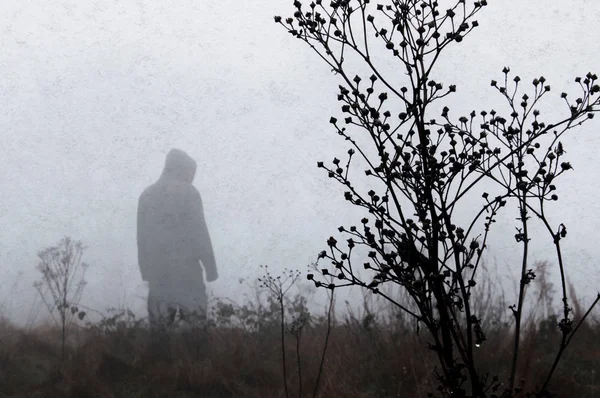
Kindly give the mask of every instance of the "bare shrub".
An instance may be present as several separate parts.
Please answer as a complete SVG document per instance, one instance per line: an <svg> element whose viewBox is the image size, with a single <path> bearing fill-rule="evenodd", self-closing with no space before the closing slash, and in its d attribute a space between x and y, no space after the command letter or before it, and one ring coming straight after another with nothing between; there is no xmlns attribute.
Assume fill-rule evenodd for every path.
<svg viewBox="0 0 600 398"><path fill-rule="evenodd" d="M523 393L516 380L524 322L524 308L527 287L537 276L532 264L530 244L532 225L537 220L554 246L560 282L561 310L557 325L561 336L545 380L536 392L545 393L564 351L600 297L575 322L567 289L566 264L560 245L567 235L566 225L549 219L548 204L558 200L558 180L573 169L563 143L569 132L594 117L600 106L598 76L590 72L574 79L579 92L573 101L566 93L559 94L566 106L564 115L542 116L539 106L552 90L545 77L540 75L527 85L505 66L499 79L491 81L492 90L499 94L505 108L476 111L453 117L445 101L457 90L457 84L445 84L434 78L440 54L458 46L479 24L475 17L487 4L486 0L469 3L462 0L450 2L404 0L375 3L365 0L318 1L305 5L295 0L293 17L275 16L274 21L315 52L340 81L337 97L344 118L330 117L332 128L347 144L344 155L327 163L318 160L317 166L344 188L344 199L365 212L358 224L337 228L344 238L343 242L331 236L319 258L330 263L307 276L318 287L330 289L357 285L392 302L426 329L433 342L428 345L438 358L438 393L445 397L512 397ZM476 295L483 270L482 261L495 222L507 209L516 210L516 233L506 238L513 239L521 254L516 302L509 306L514 325L510 370L506 386L495 376L482 372L474 351L487 341L484 297ZM397 301L382 288L389 283L407 291L412 306ZM458 208L471 209L466 222L456 214ZM382 65L392 62L397 68L389 70Z"/></svg>
<svg viewBox="0 0 600 398"><path fill-rule="evenodd" d="M85 279L85 272L88 266L82 259L84 248L81 242L65 237L55 246L49 247L37 253L40 260L37 266L38 271L42 274L42 279L33 284L47 308L53 320L61 331L61 359L64 359L66 338L74 319L84 320L86 313L78 308L86 283Z"/></svg>

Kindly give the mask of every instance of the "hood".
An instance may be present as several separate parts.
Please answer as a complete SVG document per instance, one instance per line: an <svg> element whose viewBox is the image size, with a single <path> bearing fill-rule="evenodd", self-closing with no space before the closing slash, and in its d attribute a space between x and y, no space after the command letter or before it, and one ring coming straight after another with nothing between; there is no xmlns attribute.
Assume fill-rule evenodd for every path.
<svg viewBox="0 0 600 398"><path fill-rule="evenodd" d="M192 183L196 172L197 164L186 152L178 149L171 149L166 157L165 166L162 173L161 178L172 180L177 180Z"/></svg>

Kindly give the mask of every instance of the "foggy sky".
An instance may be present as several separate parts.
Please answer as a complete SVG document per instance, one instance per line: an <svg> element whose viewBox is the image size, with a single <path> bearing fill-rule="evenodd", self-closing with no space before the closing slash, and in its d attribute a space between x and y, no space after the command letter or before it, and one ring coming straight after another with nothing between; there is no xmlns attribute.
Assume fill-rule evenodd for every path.
<svg viewBox="0 0 600 398"><path fill-rule="evenodd" d="M39 1L3 0L0 16L0 156L3 166L0 170L0 270L0 311L20 322L29 315L35 295L37 252L68 235L86 244L85 261L90 264L83 303L98 310L125 304L144 311L144 301L133 297L140 283L135 236L137 200L141 191L159 177L167 151L175 146L186 151L199 163L194 184L201 193L221 278L208 286L213 295L242 300L240 278L250 281L259 276L259 265L268 264L271 269L299 268L304 271L339 225L357 224L360 214L343 200L343 189L315 167L318 159L328 161L347 152L345 144L328 125L329 117L340 114L336 98L337 79L316 54L273 22L273 15L292 15L292 0L218 1ZM577 93L573 78L591 71L600 74L600 2L581 0L494 0L477 18L481 25L463 43L449 47L438 65L436 80L457 85L459 91L447 101L453 115L490 108L504 109L500 96L489 86L490 79L500 79L502 66L510 66L526 83L543 74L551 86L554 105L561 91ZM570 232L562 247L572 280L580 286L580 296L594 297L600 283L600 245L596 244L597 214L598 123L594 120L568 134L563 143L575 171L560 179L554 223L564 222ZM513 236L516 212L499 218L490 242L489 261L513 270L519 258ZM550 240L546 237L532 241L534 259L555 261ZM566 115L564 106L546 108L545 115Z"/></svg>

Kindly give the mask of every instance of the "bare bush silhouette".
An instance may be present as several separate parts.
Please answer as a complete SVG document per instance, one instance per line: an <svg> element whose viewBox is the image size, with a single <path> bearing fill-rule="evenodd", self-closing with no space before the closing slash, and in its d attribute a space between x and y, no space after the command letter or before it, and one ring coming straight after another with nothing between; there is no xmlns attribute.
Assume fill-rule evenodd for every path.
<svg viewBox="0 0 600 398"><path fill-rule="evenodd" d="M257 280L261 287L268 290L279 306L280 315L280 339L282 358L282 372L286 398L289 397L287 374L287 368L285 342L285 305L284 300L289 290L294 286L300 275L299 271L289 270L285 270L284 275L274 276L268 271L268 266L260 266L264 269L265 275ZM297 326L296 331L298 332L296 336L299 345L299 336L300 332ZM301 382L301 368L299 365L298 370L300 377L300 384ZM301 383L300 385L300 393L301 395Z"/></svg>
<svg viewBox="0 0 600 398"><path fill-rule="evenodd" d="M61 359L64 359L66 338L70 327L75 317L82 321L86 314L78 308L86 282L84 278L88 265L82 261L84 248L81 242L65 237L55 246L46 248L38 253L40 260L37 266L38 271L42 274L42 280L33 283L54 321L61 331Z"/></svg>
<svg viewBox="0 0 600 398"><path fill-rule="evenodd" d="M418 326L424 325L433 342L428 345L438 358L438 393L445 397L510 397L524 393L516 384L526 288L536 276L531 264L530 241L534 238L530 232L535 219L545 229L554 245L561 284L561 316L557 325L561 334L555 359L537 393L544 394L564 351L600 296L578 320L573 317L565 273L566 263L561 250L561 242L568 235L565 223L556 223L548 217L547 203L558 200L557 181L571 169L562 140L567 132L593 118L600 104L598 78L593 72L574 79L581 92L572 102L566 93L560 94L566 105L565 117L541 117L540 103L552 90L542 75L526 86L505 66L500 79L490 83L506 104L504 111L482 111L454 117L447 106L437 105L458 90L455 84L446 85L432 78L441 53L460 44L479 25L475 17L487 5L487 1L443 3L430 0L386 1L379 5L366 0L335 0L330 2L314 1L307 6L296 0L291 18L274 17L275 22L315 51L340 81L338 94L343 120L331 116L330 123L348 145L346 160L334 158L331 164L317 163L330 177L345 188L344 199L366 212L358 226L338 227L347 240L342 243L332 236L318 258L332 262L317 273L307 274L317 287L332 289L345 286L359 286L384 297L411 316ZM486 342L481 305L473 302L482 270L482 257L497 217L516 207L517 213L516 235L510 236L521 249L517 301L510 308L514 324L514 339L507 388L497 378L480 371L473 350ZM384 284L395 284L409 293L411 305L397 301L380 289ZM386 52L397 67L393 73L386 73L379 56ZM456 209L473 208L469 220L461 225Z"/></svg>

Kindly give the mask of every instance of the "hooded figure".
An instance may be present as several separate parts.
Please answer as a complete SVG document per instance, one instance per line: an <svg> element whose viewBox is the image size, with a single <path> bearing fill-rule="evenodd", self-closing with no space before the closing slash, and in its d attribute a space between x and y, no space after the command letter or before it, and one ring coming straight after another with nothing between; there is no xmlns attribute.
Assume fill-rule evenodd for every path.
<svg viewBox="0 0 600 398"><path fill-rule="evenodd" d="M172 149L167 155L164 169L158 181L144 190L139 199L137 225L138 260L142 279L149 283L148 306L149 320L151 327L163 326L172 323L178 308L181 318L189 321L190 315L197 315L202 318L206 316L207 298L201 263L207 274L207 282L215 281L218 277L211 241L205 220L201 196L192 183L196 170L196 162L182 150Z"/></svg>

